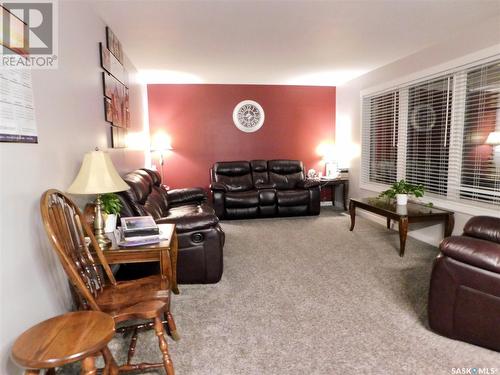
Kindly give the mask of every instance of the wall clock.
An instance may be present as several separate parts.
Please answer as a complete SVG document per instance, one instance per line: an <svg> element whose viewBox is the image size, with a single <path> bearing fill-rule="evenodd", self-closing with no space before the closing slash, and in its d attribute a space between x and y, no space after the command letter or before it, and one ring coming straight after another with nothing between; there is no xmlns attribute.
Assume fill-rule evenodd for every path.
<svg viewBox="0 0 500 375"><path fill-rule="evenodd" d="M263 126L265 117L264 111L260 104L252 100L244 100L236 105L233 111L233 121L236 127L240 130L247 133L254 132L258 130Z"/></svg>

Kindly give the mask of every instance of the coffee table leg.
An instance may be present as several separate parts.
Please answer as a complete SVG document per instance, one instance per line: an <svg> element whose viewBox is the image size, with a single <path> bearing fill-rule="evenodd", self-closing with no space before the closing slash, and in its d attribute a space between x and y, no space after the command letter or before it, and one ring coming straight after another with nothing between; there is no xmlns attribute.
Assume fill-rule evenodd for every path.
<svg viewBox="0 0 500 375"><path fill-rule="evenodd" d="M351 200L349 204L349 209L351 220L351 224L350 231L353 231L355 224L355 205L352 200Z"/></svg>
<svg viewBox="0 0 500 375"><path fill-rule="evenodd" d="M331 191L331 196L332 206L335 207L336 190L336 185L330 185Z"/></svg>
<svg viewBox="0 0 500 375"><path fill-rule="evenodd" d="M450 213L447 217L445 221L445 225L444 236L445 238L451 236L453 231L454 225L454 214L452 213Z"/></svg>
<svg viewBox="0 0 500 375"><path fill-rule="evenodd" d="M399 227L400 247L400 257L403 257L405 252L405 247L408 230L408 218L406 217L401 217L399 220Z"/></svg>
<svg viewBox="0 0 500 375"><path fill-rule="evenodd" d="M391 220L388 216L387 221L387 229L390 229L391 227Z"/></svg>

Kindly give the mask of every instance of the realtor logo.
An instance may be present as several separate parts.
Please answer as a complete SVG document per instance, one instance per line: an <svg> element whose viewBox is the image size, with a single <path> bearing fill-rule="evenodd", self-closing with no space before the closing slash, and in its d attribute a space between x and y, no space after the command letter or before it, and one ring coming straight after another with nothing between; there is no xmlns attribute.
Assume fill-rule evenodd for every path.
<svg viewBox="0 0 500 375"><path fill-rule="evenodd" d="M6 67L21 68L25 67L36 68L55 68L57 61L57 13L57 4L49 0L42 0L31 2L21 2L13 1L0 3L0 43L2 46L0 67Z"/></svg>

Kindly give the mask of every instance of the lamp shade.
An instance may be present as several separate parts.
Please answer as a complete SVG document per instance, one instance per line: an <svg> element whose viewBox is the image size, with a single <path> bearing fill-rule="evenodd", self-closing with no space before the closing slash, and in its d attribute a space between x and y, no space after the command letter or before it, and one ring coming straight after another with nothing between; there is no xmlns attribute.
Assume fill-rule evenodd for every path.
<svg viewBox="0 0 500 375"><path fill-rule="evenodd" d="M69 194L100 194L123 191L130 189L126 182L122 179L116 170L108 154L102 151L93 151L85 154L79 173L67 191Z"/></svg>
<svg viewBox="0 0 500 375"><path fill-rule="evenodd" d="M173 149L171 143L171 139L169 135L165 133L160 131L161 132L156 133L152 139L151 144L151 151L154 152L164 152Z"/></svg>
<svg viewBox="0 0 500 375"><path fill-rule="evenodd" d="M489 134L486 141L486 144L493 145L500 145L500 131L490 132Z"/></svg>

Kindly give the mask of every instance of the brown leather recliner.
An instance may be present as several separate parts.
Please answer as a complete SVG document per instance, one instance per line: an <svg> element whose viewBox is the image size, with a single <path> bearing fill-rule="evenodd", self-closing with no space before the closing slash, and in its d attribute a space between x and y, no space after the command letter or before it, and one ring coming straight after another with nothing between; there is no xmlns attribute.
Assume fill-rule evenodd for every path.
<svg viewBox="0 0 500 375"><path fill-rule="evenodd" d="M434 263L430 286L428 310L430 327L439 334L452 338L495 350L500 352L500 218L484 216L477 216L470 219L465 225L463 235L447 237L440 245L441 252Z"/></svg>
<svg viewBox="0 0 500 375"><path fill-rule="evenodd" d="M318 181L306 179L302 162L298 160L255 160L247 161L216 162L211 170L211 188L213 195L213 203L217 216L222 219L236 219L260 217L307 215L318 215L320 211L320 190Z"/></svg>
<svg viewBox="0 0 500 375"><path fill-rule="evenodd" d="M123 178L132 189L118 194L123 204L121 217L151 215L157 223L175 223L178 237L178 254L177 277L178 282L184 284L215 283L220 280L223 270L223 248L225 236L212 207L208 205L206 192L200 188L193 188L166 190L161 183L161 178L158 172L146 169L140 169L127 174ZM157 264L132 264L122 265L117 274L118 278L140 277L146 274L156 272Z"/></svg>

